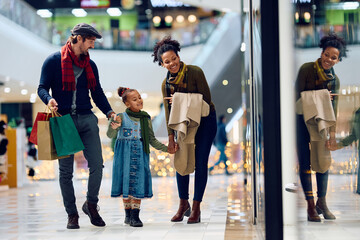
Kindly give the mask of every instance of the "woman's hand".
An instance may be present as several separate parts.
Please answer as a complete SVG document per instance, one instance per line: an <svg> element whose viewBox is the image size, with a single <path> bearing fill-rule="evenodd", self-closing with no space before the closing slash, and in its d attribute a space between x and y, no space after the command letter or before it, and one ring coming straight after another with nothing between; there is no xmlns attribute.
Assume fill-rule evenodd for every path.
<svg viewBox="0 0 360 240"><path fill-rule="evenodd" d="M170 97L164 97L164 100L169 100L169 103L171 106L172 102L173 94L171 94Z"/></svg>
<svg viewBox="0 0 360 240"><path fill-rule="evenodd" d="M169 152L170 154L174 154L176 151L175 152L176 144L174 139L174 135L173 134L169 135L168 153Z"/></svg>
<svg viewBox="0 0 360 240"><path fill-rule="evenodd" d="M331 93L331 91L329 91L330 93L330 97L332 101L334 97L340 95L336 93Z"/></svg>
<svg viewBox="0 0 360 240"><path fill-rule="evenodd" d="M330 132L330 137L328 141L326 142L326 146L332 151L337 150L338 148L335 136L335 132Z"/></svg>
<svg viewBox="0 0 360 240"><path fill-rule="evenodd" d="M168 148L168 153L173 154L177 151L174 150L176 149L175 144L175 142L171 143L169 141Z"/></svg>

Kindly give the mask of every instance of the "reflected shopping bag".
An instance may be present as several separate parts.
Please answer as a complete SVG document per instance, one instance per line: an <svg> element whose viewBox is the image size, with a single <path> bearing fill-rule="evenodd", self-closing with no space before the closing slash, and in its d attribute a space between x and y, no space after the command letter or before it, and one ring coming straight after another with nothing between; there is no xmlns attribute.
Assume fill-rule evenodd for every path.
<svg viewBox="0 0 360 240"><path fill-rule="evenodd" d="M37 124L37 131L38 155L38 159L41 160L54 160L67 157L69 156L64 156L60 157L57 155L50 128L50 122L48 121L38 121Z"/></svg>
<svg viewBox="0 0 360 240"><path fill-rule="evenodd" d="M80 137L73 121L69 114L62 116L57 116L50 119L50 124L56 149L58 156L70 155L83 150L85 148Z"/></svg>
<svg viewBox="0 0 360 240"><path fill-rule="evenodd" d="M29 137L29 142L33 143L37 145L37 135L38 121L49 121L49 117L50 119L53 115L50 110L49 108L45 108L47 109L43 112L38 112L35 120L33 125L31 133Z"/></svg>

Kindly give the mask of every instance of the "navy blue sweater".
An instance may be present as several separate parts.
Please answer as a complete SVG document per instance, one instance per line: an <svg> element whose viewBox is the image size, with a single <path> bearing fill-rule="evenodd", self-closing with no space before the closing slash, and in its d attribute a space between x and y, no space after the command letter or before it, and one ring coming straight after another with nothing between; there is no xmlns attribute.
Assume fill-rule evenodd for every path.
<svg viewBox="0 0 360 240"><path fill-rule="evenodd" d="M60 52L56 52L48 57L45 61L42 67L39 87L38 88L38 94L41 100L47 105L51 98L54 98L58 104L58 112L63 115L70 113L73 93L72 91L62 91L62 84L61 57ZM98 71L96 64L91 59L90 62L96 81L96 85L95 90L89 90L87 87L87 80L85 70L77 80L76 91L76 110L78 114L87 114L91 113L92 106L90 100L89 91L94 102L99 109L106 115L112 111L111 107L100 85ZM52 96L48 93L50 88L52 92Z"/></svg>

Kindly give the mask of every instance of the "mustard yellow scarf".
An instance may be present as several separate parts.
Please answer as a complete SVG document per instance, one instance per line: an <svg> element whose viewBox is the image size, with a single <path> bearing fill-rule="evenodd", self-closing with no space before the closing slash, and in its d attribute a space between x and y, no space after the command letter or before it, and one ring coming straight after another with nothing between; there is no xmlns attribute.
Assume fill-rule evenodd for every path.
<svg viewBox="0 0 360 240"><path fill-rule="evenodd" d="M321 58L320 58L316 60L314 64L314 67L317 73L319 79L317 80L316 81L316 85L319 85L326 81L331 80L335 78L335 74L333 68L331 68L329 72L325 72L324 68L322 67L320 62L321 60Z"/></svg>
<svg viewBox="0 0 360 240"><path fill-rule="evenodd" d="M168 80L169 83L171 84L175 84L181 86L184 84L184 78L187 71L187 67L185 63L184 62L180 62L180 67L179 71L175 77L170 76Z"/></svg>

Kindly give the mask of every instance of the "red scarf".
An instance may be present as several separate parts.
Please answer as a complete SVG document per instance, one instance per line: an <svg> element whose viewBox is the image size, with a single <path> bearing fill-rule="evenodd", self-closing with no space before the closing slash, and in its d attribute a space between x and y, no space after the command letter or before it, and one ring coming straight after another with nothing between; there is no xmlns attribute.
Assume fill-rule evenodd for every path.
<svg viewBox="0 0 360 240"><path fill-rule="evenodd" d="M62 77L63 91L75 91L76 88L75 83L75 78L72 64L74 63L77 66L81 68L85 68L86 76L88 81L87 82L87 86L89 90L90 88L95 91L96 81L96 80L92 69L90 63L90 59L89 54L84 56L84 58L80 61L74 53L70 42L67 42L61 49L61 59Z"/></svg>

